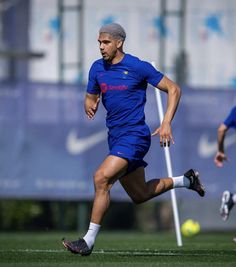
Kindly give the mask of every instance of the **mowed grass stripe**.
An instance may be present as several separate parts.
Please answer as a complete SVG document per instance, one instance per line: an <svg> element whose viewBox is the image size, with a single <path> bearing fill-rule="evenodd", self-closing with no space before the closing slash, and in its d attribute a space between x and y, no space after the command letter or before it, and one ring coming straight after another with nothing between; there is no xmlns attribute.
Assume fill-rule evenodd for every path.
<svg viewBox="0 0 236 267"><path fill-rule="evenodd" d="M187 267L191 266L218 267L236 267L236 244L232 242L233 233L202 233L193 238L184 238L182 247L177 246L174 233L167 233L157 232L159 233L146 234L130 232L104 232L99 235L93 253L87 257L83 257L71 253L62 247L61 237L65 236L69 239L74 239L80 235L77 233L52 233L48 232L34 233L21 233L0 233L0 267L20 267L24 266L31 267L70 267L75 266L100 267L119 267L123 266L128 267L132 266L137 267L168 266Z"/></svg>
<svg viewBox="0 0 236 267"><path fill-rule="evenodd" d="M119 250L111 249L109 250L94 250L92 254L102 254L115 255L122 255L126 256L128 255L133 256L131 255L150 256L202 256L213 256L230 255L233 253L231 252L236 252L236 249L231 250L217 251L212 250L211 252L205 252L205 250L199 251L198 249L196 252L190 251L170 251L164 252L166 251L150 250L147 249L143 250L133 250L125 251ZM0 253L33 253L67 253L71 253L63 249L12 249L10 250L0 250Z"/></svg>

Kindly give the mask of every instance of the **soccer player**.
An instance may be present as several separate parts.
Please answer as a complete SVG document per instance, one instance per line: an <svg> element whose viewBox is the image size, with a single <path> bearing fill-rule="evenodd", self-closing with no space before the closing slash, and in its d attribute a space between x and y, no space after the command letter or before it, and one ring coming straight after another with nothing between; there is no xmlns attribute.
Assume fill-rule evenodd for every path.
<svg viewBox="0 0 236 267"><path fill-rule="evenodd" d="M224 144L225 137L227 132L229 128L235 128L236 130L236 106L234 107L233 107L230 113L225 120L218 128L217 140L218 142L218 150L215 156L214 160L217 167L223 167L224 160L225 161L227 161L227 157L225 153ZM233 194L229 191L227 190L223 192L222 197L220 212L222 218L225 222L228 219L230 212L236 202L236 194ZM234 237L233 241L236 242L236 237Z"/></svg>
<svg viewBox="0 0 236 267"><path fill-rule="evenodd" d="M144 108L146 100L146 91L148 83L167 93L168 95L167 108L161 125L153 132L153 136L160 135L160 147L170 146L174 141L172 134L171 123L176 111L180 98L181 92L180 88L176 84L154 68L151 64L129 54L124 53L123 46L126 36L125 30L118 23L113 23L102 26L99 32L98 42L102 58L94 62L91 67L89 74L89 78L85 100L85 111L89 120L95 116L101 98L107 112L106 119L106 125L108 128L108 135L109 153L94 175L94 181L95 193L90 223L88 231L83 238L73 241L63 239L63 244L69 251L83 255L90 255L91 253L104 216L109 206L110 200L110 191L114 183L118 181L135 204L142 203L171 189L184 187L196 191L200 196L204 196L205 190L199 179L199 173L192 168L183 175L176 177L170 177L146 181L144 168L148 165L143 159L149 149L151 141L151 135L148 127L145 122Z"/></svg>

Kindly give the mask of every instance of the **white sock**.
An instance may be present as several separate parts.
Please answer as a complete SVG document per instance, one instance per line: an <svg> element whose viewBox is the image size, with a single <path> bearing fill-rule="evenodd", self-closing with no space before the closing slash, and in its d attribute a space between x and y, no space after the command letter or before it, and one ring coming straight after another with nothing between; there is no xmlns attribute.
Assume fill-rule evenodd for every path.
<svg viewBox="0 0 236 267"><path fill-rule="evenodd" d="M86 234L83 238L85 241L89 248L89 249L94 245L96 237L99 231L101 225L100 225L90 222L89 228Z"/></svg>
<svg viewBox="0 0 236 267"><path fill-rule="evenodd" d="M184 187L189 188L190 184L190 183L189 179L184 176L183 174L182 176L172 177L173 183L173 188L179 188Z"/></svg>
<svg viewBox="0 0 236 267"><path fill-rule="evenodd" d="M234 204L236 204L236 194L233 194L232 199Z"/></svg>

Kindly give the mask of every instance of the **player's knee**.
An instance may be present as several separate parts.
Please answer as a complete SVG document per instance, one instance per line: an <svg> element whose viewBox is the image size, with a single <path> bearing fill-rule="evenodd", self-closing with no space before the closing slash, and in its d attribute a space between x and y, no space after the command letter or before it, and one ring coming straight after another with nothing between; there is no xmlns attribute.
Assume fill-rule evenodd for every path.
<svg viewBox="0 0 236 267"><path fill-rule="evenodd" d="M108 179L103 171L99 170L94 174L94 184L96 192L98 190L108 190L109 188Z"/></svg>

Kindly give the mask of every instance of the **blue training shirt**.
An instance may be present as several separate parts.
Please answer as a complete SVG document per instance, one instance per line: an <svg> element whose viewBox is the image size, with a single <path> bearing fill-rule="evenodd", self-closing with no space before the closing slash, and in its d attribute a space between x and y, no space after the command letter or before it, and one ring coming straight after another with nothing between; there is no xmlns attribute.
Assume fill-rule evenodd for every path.
<svg viewBox="0 0 236 267"><path fill-rule="evenodd" d="M224 122L225 125L229 128L235 128L236 130L236 105L231 111L229 115Z"/></svg>
<svg viewBox="0 0 236 267"><path fill-rule="evenodd" d="M122 60L116 64L110 64L105 61L106 60L100 59L94 62L89 72L89 79L87 87L87 93L94 94L102 94L102 102L107 112L106 122L106 126L111 130L125 127L143 125L145 122L144 106L146 102L146 91L148 83L156 87L164 75L158 71L148 62L142 61L138 58L128 54L125 54Z"/></svg>

